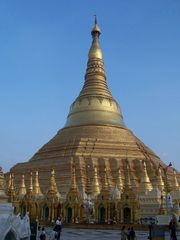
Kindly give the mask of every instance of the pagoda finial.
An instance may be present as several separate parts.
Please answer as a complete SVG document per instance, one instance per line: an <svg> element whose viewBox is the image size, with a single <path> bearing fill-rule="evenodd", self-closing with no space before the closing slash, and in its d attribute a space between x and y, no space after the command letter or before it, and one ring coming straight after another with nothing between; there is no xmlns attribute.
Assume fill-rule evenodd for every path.
<svg viewBox="0 0 180 240"><path fill-rule="evenodd" d="M96 35L99 37L99 36L101 33L101 31L99 27L97 21L97 17L95 13L94 18L95 16L94 25L94 26L91 33L93 37Z"/></svg>
<svg viewBox="0 0 180 240"><path fill-rule="evenodd" d="M91 32L91 33L93 40L88 56L89 60L92 59L100 59L102 60L103 58L102 51L99 44L99 37L101 33L101 31L97 23L97 19L95 15L95 23Z"/></svg>
<svg viewBox="0 0 180 240"><path fill-rule="evenodd" d="M97 16L98 15L94 14L95 20L95 26L97 23Z"/></svg>

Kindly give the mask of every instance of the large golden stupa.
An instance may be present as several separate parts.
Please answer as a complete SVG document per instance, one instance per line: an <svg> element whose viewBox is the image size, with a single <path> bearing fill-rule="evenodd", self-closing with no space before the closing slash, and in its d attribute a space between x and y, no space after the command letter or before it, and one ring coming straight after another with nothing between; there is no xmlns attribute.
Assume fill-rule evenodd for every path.
<svg viewBox="0 0 180 240"><path fill-rule="evenodd" d="M159 214L179 214L180 193L179 190L179 174L170 165L166 166L159 157L134 135L132 131L127 128L124 122L121 109L109 90L107 85L102 52L99 43L100 29L95 19L95 24L92 30L92 44L89 51L88 60L84 84L80 94L72 104L64 128L60 129L54 137L47 143L27 162L16 164L11 170L9 175L8 190L9 198L14 204L16 211L29 211L31 218L37 218L50 221L60 216L67 222L81 222L85 221L104 222L112 221L119 222L138 222L146 217L146 219L152 218Z"/></svg>

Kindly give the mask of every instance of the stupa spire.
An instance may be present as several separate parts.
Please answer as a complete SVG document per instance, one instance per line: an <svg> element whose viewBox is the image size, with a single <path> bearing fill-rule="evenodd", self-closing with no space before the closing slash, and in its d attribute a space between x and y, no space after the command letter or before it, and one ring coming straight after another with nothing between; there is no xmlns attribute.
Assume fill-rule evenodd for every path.
<svg viewBox="0 0 180 240"><path fill-rule="evenodd" d="M176 171L173 169L173 175L174 185L174 189L179 189L180 185L179 187L179 181L178 183Z"/></svg>
<svg viewBox="0 0 180 240"><path fill-rule="evenodd" d="M39 175L37 170L35 174L34 189L33 187L34 194L35 196L39 196L42 195L42 194L39 183Z"/></svg>
<svg viewBox="0 0 180 240"><path fill-rule="evenodd" d="M164 191L165 189L164 182L162 176L161 168L159 167L158 167L157 171L156 175L157 173L157 185L160 191Z"/></svg>
<svg viewBox="0 0 180 240"><path fill-rule="evenodd" d="M127 159L126 164L125 176L124 185L124 190L130 189L132 185L131 183L130 170L129 164Z"/></svg>
<svg viewBox="0 0 180 240"><path fill-rule="evenodd" d="M92 184L92 191L95 198L100 192L100 190L99 183L97 173L97 168L95 165L94 170L94 176Z"/></svg>
<svg viewBox="0 0 180 240"><path fill-rule="evenodd" d="M33 194L33 179L32 172L30 172L30 179L29 183L28 194L31 195Z"/></svg>
<svg viewBox="0 0 180 240"><path fill-rule="evenodd" d="M76 126L90 124L98 124L113 125L121 127L125 127L123 120L122 114L120 108L118 104L112 96L108 88L106 81L106 76L104 67L103 56L99 41L99 39L101 32L100 28L97 22L97 18L95 16L95 22L91 32L92 38L92 42L91 46L89 50L87 67L85 75L85 79L83 87L79 95L76 99L71 106L70 110L65 127Z"/></svg>
<svg viewBox="0 0 180 240"><path fill-rule="evenodd" d="M71 187L71 192L73 190L77 190L76 176L75 164L73 162L72 167L72 174Z"/></svg>
<svg viewBox="0 0 180 240"><path fill-rule="evenodd" d="M90 97L96 96L111 99L112 99L112 96L110 92L106 83L106 76L104 67L103 56L99 41L99 39L101 32L99 27L97 23L97 19L95 17L95 23L93 27L91 32L92 38L92 42L88 55L88 60L87 67L85 75L85 80L83 88L81 92L80 93L79 98L86 97Z"/></svg>
<svg viewBox="0 0 180 240"><path fill-rule="evenodd" d="M54 169L51 169L51 173L50 182L49 188L47 192L48 198L51 199L53 197L57 197L59 199L61 196L58 190L55 177L55 173ZM43 196L43 194L40 195Z"/></svg>
<svg viewBox="0 0 180 240"><path fill-rule="evenodd" d="M94 22L95 26L97 23L97 16L98 15L94 14Z"/></svg>
<svg viewBox="0 0 180 240"><path fill-rule="evenodd" d="M109 189L108 181L107 176L107 170L105 167L104 172L104 179L103 190L104 190L108 191Z"/></svg>
<svg viewBox="0 0 180 240"><path fill-rule="evenodd" d="M10 189L12 182L11 184L12 177L12 173L10 171L9 175L8 184L8 191Z"/></svg>
<svg viewBox="0 0 180 240"><path fill-rule="evenodd" d="M10 173L9 178L9 186L8 190L9 200L12 201L14 200L15 196L15 189L14 178L14 174L12 173Z"/></svg>
<svg viewBox="0 0 180 240"><path fill-rule="evenodd" d="M22 175L21 184L19 189L19 193L18 194L20 198L24 197L26 195L27 189L26 191L25 179L24 174Z"/></svg>
<svg viewBox="0 0 180 240"><path fill-rule="evenodd" d="M141 176L140 189L139 187L140 193L145 193L152 190L152 185L151 183L148 175L147 170L146 162L144 160L142 164L143 164L142 178Z"/></svg>
<svg viewBox="0 0 180 240"><path fill-rule="evenodd" d="M29 191L32 192L33 190L33 179L32 172L30 172L30 178Z"/></svg>
<svg viewBox="0 0 180 240"><path fill-rule="evenodd" d="M91 33L93 39L91 47L89 51L88 58L89 59L94 58L98 58L102 60L103 58L102 51L99 44L99 37L101 33L100 29L97 23L97 19L95 14L95 22L92 30Z"/></svg>
<svg viewBox="0 0 180 240"><path fill-rule="evenodd" d="M53 168L51 171L50 185L50 186L49 190L52 191L56 193L57 191L57 187L55 177L55 172Z"/></svg>
<svg viewBox="0 0 180 240"><path fill-rule="evenodd" d="M120 167L118 170L118 175L116 184L119 190L121 191L123 189L123 185L121 173Z"/></svg>
<svg viewBox="0 0 180 240"><path fill-rule="evenodd" d="M87 195L91 195L92 193L92 188L90 176L90 169L89 171L90 166L88 164L87 169L87 177L86 190Z"/></svg>
<svg viewBox="0 0 180 240"><path fill-rule="evenodd" d="M0 203L3 202L8 202L8 198L5 192L5 181L3 172L1 166L0 169Z"/></svg>

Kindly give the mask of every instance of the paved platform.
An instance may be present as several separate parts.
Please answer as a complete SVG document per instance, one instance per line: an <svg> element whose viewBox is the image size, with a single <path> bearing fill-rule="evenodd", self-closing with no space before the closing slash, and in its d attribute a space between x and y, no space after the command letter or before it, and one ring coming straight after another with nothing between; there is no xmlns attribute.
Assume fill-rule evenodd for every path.
<svg viewBox="0 0 180 240"><path fill-rule="evenodd" d="M67 228L63 228L61 236L61 240L120 240L120 230L106 230L88 229L79 229ZM136 231L137 240L147 240L148 238L148 232L146 231ZM52 228L47 228L46 231L48 236L47 240L53 240L52 235ZM169 234L167 231L165 234L165 240L169 240L170 238ZM178 238L176 239L180 240L180 232L178 234Z"/></svg>

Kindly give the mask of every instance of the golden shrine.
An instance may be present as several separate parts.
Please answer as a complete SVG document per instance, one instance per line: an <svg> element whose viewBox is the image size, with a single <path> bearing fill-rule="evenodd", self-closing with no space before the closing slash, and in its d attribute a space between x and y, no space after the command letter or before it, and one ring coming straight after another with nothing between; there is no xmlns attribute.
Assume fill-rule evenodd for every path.
<svg viewBox="0 0 180 240"><path fill-rule="evenodd" d="M47 143L27 162L16 164L6 176L9 201L13 203L16 211L23 214L28 211L31 219L38 219L44 221L52 221L60 217L67 223L76 222L86 222L107 223L111 222L124 223L138 223L148 219L152 220L159 214L170 214L178 217L180 213L179 206L180 202L179 173L169 165L165 165L159 157L134 135L132 131L128 129L124 123L122 113L118 104L111 94L107 85L102 52L99 43L99 39L101 32L96 20L92 32L92 44L89 51L88 60L84 84L80 94L72 104L64 128L60 129L54 137Z"/></svg>

